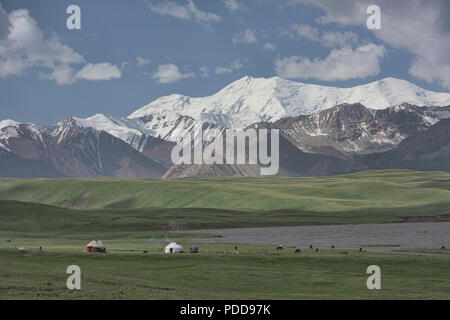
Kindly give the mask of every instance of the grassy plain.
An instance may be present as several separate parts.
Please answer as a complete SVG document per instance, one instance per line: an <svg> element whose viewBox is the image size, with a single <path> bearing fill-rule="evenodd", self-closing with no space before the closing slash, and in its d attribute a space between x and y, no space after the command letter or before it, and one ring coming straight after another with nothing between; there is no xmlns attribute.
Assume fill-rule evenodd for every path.
<svg viewBox="0 0 450 320"><path fill-rule="evenodd" d="M406 217L450 214L450 174L437 172L417 172L401 170L387 170L320 178L194 178L173 180L81 179L0 179L0 299L375 299L450 299L450 256L434 248L426 252L422 249L395 253L349 252L322 248L317 252L302 248L298 255L292 247L279 252L273 246L239 245L239 254L233 254L235 244L191 243L188 238L209 237L205 234L174 233L171 229L173 225L186 229L304 225L400 222ZM82 269L82 290L69 291L66 287L66 267L75 264ZM366 285L366 268L373 264L380 265L382 272L382 290L367 290ZM166 255L160 252L161 247L174 240L187 248L198 245L201 253ZM105 241L109 253L89 255L83 252L84 247L92 238ZM20 247L26 248L26 252L18 252Z"/></svg>
<svg viewBox="0 0 450 320"><path fill-rule="evenodd" d="M273 247L261 246L239 245L239 254L233 254L234 244L201 244L199 254L179 254L167 255L159 252L159 242L142 240L104 240L110 253L90 255L82 252L86 241L53 239L42 239L38 242L18 238L13 243L36 248L37 244L42 245L45 250L37 255L20 253L10 245L0 247L0 299L450 299L450 274L448 270L450 256L433 256L383 253L362 253L348 250L348 255L341 254L339 250L322 249L318 252L308 249L302 249L300 254L294 254L294 248L285 248L282 253ZM373 264L379 265L382 271L382 290L368 290L366 286L366 268ZM68 290L65 284L68 276L65 272L68 265L79 265L82 273L82 290ZM179 239L181 244L188 248L194 244Z"/></svg>

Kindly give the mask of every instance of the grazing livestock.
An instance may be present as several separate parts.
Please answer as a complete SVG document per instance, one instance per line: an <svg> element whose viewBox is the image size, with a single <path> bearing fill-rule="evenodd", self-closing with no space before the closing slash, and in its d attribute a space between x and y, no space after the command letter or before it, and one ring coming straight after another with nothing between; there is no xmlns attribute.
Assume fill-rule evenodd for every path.
<svg viewBox="0 0 450 320"><path fill-rule="evenodd" d="M316 247L315 252L319 252L319 248L317 248Z"/></svg>
<svg viewBox="0 0 450 320"><path fill-rule="evenodd" d="M344 252L340 252L340 254L348 255L348 252L342 251Z"/></svg>
<svg viewBox="0 0 450 320"><path fill-rule="evenodd" d="M442 245L441 250L446 250L446 248L447 247L443 246Z"/></svg>
<svg viewBox="0 0 450 320"><path fill-rule="evenodd" d="M313 246L312 245L308 246L311 248L309 249L313 249Z"/></svg>
<svg viewBox="0 0 450 320"><path fill-rule="evenodd" d="M301 250L300 249L296 249L295 252L296 253L300 254L301 252Z"/></svg>
<svg viewBox="0 0 450 320"><path fill-rule="evenodd" d="M281 245L279 245L279 247L278 245L276 249L279 250L283 250L283 246Z"/></svg>

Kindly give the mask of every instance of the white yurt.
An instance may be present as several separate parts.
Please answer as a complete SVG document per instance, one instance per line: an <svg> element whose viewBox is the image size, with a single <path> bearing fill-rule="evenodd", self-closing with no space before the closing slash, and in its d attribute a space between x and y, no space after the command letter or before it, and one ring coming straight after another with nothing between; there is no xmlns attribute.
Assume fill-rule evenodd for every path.
<svg viewBox="0 0 450 320"><path fill-rule="evenodd" d="M183 247L174 242L171 243L165 247L165 253L183 253Z"/></svg>
<svg viewBox="0 0 450 320"><path fill-rule="evenodd" d="M106 252L106 248L102 241L100 240L94 240L92 241L86 245L86 252L90 252L88 253L95 252Z"/></svg>

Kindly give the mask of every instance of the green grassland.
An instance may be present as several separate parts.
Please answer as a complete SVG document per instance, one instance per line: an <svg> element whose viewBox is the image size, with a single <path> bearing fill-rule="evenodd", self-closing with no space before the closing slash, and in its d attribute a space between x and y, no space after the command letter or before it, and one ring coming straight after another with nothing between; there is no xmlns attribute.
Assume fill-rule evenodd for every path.
<svg viewBox="0 0 450 320"><path fill-rule="evenodd" d="M79 179L0 179L0 231L17 231L30 233L55 232L132 232L154 230L168 230L170 222L187 223L188 229L306 225L399 222L405 217L450 214L450 174L439 172L417 172L401 170L382 171L371 171L348 175L318 178L195 178L171 180Z"/></svg>
<svg viewBox="0 0 450 320"><path fill-rule="evenodd" d="M435 248L393 253L354 252L344 255L341 251L321 248L319 252L303 248L301 254L295 254L292 247L278 252L274 246L239 245L239 255L233 254L235 244L191 243L189 239L210 236L206 234L173 233L170 226L175 221L186 229L364 223L402 221L403 217L450 214L450 174L437 172L418 172L399 170L388 170L320 178L193 178L174 180L84 179L0 179L0 299L450 299L450 256ZM66 267L74 263L82 268L82 291L71 291L66 288ZM380 265L382 272L382 290L367 290L365 269L372 264ZM200 253L167 255L160 252L161 247L174 240L188 248L194 245L200 246ZM102 239L108 248L108 254L85 254L83 248L92 239ZM28 249L27 253L19 252L20 247Z"/></svg>
<svg viewBox="0 0 450 320"><path fill-rule="evenodd" d="M87 254L82 252L85 242L77 240L44 239L39 242L44 249L40 254L26 255L13 248L14 244L0 245L0 299L450 299L450 276L448 272L449 256L425 256L402 254L363 253L350 251L345 255L338 250L322 250L318 252L308 249L302 249L300 254L294 254L294 248L286 248L281 252L272 247L262 246L239 245L239 254L233 254L234 244L199 244L200 252L196 254L179 254L167 255L159 251L160 243L142 240L105 240L109 253L103 254ZM81 290L68 290L66 286L66 267L76 264L81 268L82 275ZM382 284L381 290L368 290L366 286L366 268L373 264L380 265ZM15 244L31 244L29 239L14 239ZM181 240L185 248L194 245ZM141 250L148 250L144 255Z"/></svg>
<svg viewBox="0 0 450 320"><path fill-rule="evenodd" d="M414 215L433 215L437 211L427 211L427 207L421 211L414 207L409 211L405 209L368 209L345 212L306 212L294 210L250 211L236 211L201 208L167 208L127 209L94 209L90 210L70 209L38 204L13 201L0 201L0 234L25 234L29 237L45 237L49 234L57 234L62 237L72 234L78 234L97 235L97 237L111 237L118 236L123 237L128 233L131 237L148 232L155 232L172 231L171 223L182 224L181 230L187 230L225 228L290 226L309 225L344 224L398 222L402 221L402 217Z"/></svg>
<svg viewBox="0 0 450 320"><path fill-rule="evenodd" d="M439 172L418 172L402 170L386 170L384 171L368 171L354 174L317 178L285 178L281 177L259 178L191 178L171 180L152 179L148 180L110 179L34 179L30 180L12 179L0 179L0 199L39 203L69 208L86 209L111 208L119 209L140 208L212 208L244 211L249 210L264 211L282 209L292 209L304 211L335 212L372 208L409 208L432 206L436 210L448 210L450 203L450 174Z"/></svg>

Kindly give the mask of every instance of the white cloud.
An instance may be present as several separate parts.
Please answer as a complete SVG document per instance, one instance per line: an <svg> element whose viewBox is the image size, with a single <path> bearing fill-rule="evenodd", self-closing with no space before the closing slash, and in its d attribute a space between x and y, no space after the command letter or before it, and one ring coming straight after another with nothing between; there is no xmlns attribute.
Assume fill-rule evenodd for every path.
<svg viewBox="0 0 450 320"><path fill-rule="evenodd" d="M62 65L54 67L49 73L41 73L40 76L41 78L49 80L53 80L57 82L57 84L62 85L66 85L74 83L77 79L74 75L73 70L69 65L65 64L66 65Z"/></svg>
<svg viewBox="0 0 450 320"><path fill-rule="evenodd" d="M153 79L154 79L159 83L164 84L176 82L182 79L187 78L191 78L195 77L195 73L190 72L182 73L176 65L172 64L163 64L165 65L160 65L159 64L158 69L153 75Z"/></svg>
<svg viewBox="0 0 450 320"><path fill-rule="evenodd" d="M429 82L437 82L446 88L450 88L450 45L450 19L448 18L450 10L450 1L444 0L425 1L421 0L375 0L370 3L375 4L381 8L381 30L374 30L374 35L384 43L398 49L405 49L413 55L409 71L411 75ZM325 15L317 20L321 23L337 23L343 26L359 26L366 29L366 20L368 16L366 12L368 4L366 0L343 0L339 1L315 0L295 0L295 2L316 6L324 10Z"/></svg>
<svg viewBox="0 0 450 320"><path fill-rule="evenodd" d="M116 78L120 78L122 74L119 68L115 65L108 63L101 63L95 64L89 63L76 73L76 78L80 79L91 80L108 80Z"/></svg>
<svg viewBox="0 0 450 320"><path fill-rule="evenodd" d="M315 41L320 41L319 29L312 27L308 25L300 24L293 24L292 28L297 34L298 35L304 38Z"/></svg>
<svg viewBox="0 0 450 320"><path fill-rule="evenodd" d="M347 47L332 50L328 57L323 60L317 59L312 60L306 57L296 56L275 60L275 68L278 75L285 78L312 79L327 81L345 80L359 78L363 79L367 77L377 75L380 71L380 65L385 53L385 47L373 44L368 44L354 49Z"/></svg>
<svg viewBox="0 0 450 320"><path fill-rule="evenodd" d="M209 68L206 66L202 66L200 69L200 76L204 78L208 77L210 74Z"/></svg>
<svg viewBox="0 0 450 320"><path fill-rule="evenodd" d="M256 43L257 41L254 31L250 29L248 29L235 35L232 39L233 43L242 43L249 44Z"/></svg>
<svg viewBox="0 0 450 320"><path fill-rule="evenodd" d="M216 67L215 72L217 74L227 74L231 73L236 70L240 69L244 67L243 61L240 59L238 59L233 62L232 62L230 66L226 67L222 67L220 66Z"/></svg>
<svg viewBox="0 0 450 320"><path fill-rule="evenodd" d="M299 36L308 39L312 41L320 42L322 46L329 48L342 47L349 45L356 44L358 41L358 36L353 32L348 31L346 32L338 32L326 31L321 33L318 29L313 27L309 25L299 24L295 24L290 28Z"/></svg>
<svg viewBox="0 0 450 320"><path fill-rule="evenodd" d="M276 45L275 45L272 43L268 42L264 44L263 48L267 50L276 50Z"/></svg>
<svg viewBox="0 0 450 320"><path fill-rule="evenodd" d="M423 58L416 58L412 63L409 70L410 74L418 78L426 81L430 83L434 81L438 81L442 86L450 89L450 64L442 64L430 62Z"/></svg>
<svg viewBox="0 0 450 320"><path fill-rule="evenodd" d="M231 73L232 71L232 69L224 67L222 67L218 66L217 68L216 66L215 73L218 74L224 74Z"/></svg>
<svg viewBox="0 0 450 320"><path fill-rule="evenodd" d="M11 12L7 17L10 24L6 37L0 40L0 77L15 76L23 75L29 70L36 68L39 72L39 76L43 79L52 80L61 85L71 84L80 79L95 80L100 77L105 79L115 77L120 77L120 72L112 72L115 66L107 64L87 65L76 75L74 73L75 66L86 62L84 58L67 45L63 44L59 38L55 35L46 40L43 32L38 26L36 21L29 15L29 11L24 9L20 9ZM100 76L76 76L86 74L88 67L94 66L94 70L105 72ZM0 16L4 20L4 10L0 9ZM110 75L105 74L109 69Z"/></svg>
<svg viewBox="0 0 450 320"><path fill-rule="evenodd" d="M151 63L152 62L148 59L138 56L137 58L136 56L136 63L138 67L142 67Z"/></svg>
<svg viewBox="0 0 450 320"><path fill-rule="evenodd" d="M125 70L129 68L127 67L131 64L130 63L129 61L122 61L120 65L120 69L123 70Z"/></svg>
<svg viewBox="0 0 450 320"><path fill-rule="evenodd" d="M44 39L43 33L38 27L36 22L29 14L28 10L21 9L11 12L8 17L11 24L10 31L6 38L0 41L0 77L4 77L12 75L22 75L28 68L40 67L49 71L45 78L51 79L53 74L58 75L61 69L66 69L71 64L81 63L85 61L82 56L69 47L61 43L59 39L55 35L49 39ZM58 78L53 79L62 85L65 81L58 82Z"/></svg>
<svg viewBox="0 0 450 320"><path fill-rule="evenodd" d="M221 20L220 16L214 13L208 12L203 11L196 7L196 6L192 0L188 0L186 4L182 5L175 2L167 1L156 5L151 3L147 1L147 4L151 11L160 15L167 16L171 16L180 19L193 21L198 23L202 23L217 22Z"/></svg>
<svg viewBox="0 0 450 320"><path fill-rule="evenodd" d="M231 11L247 11L247 8L241 3L236 0L223 0L224 5Z"/></svg>
<svg viewBox="0 0 450 320"><path fill-rule="evenodd" d="M353 32L331 32L327 31L329 32L324 32L320 41L323 46L326 47L330 48L339 47L343 47L348 45L355 44L358 42L358 36Z"/></svg>

